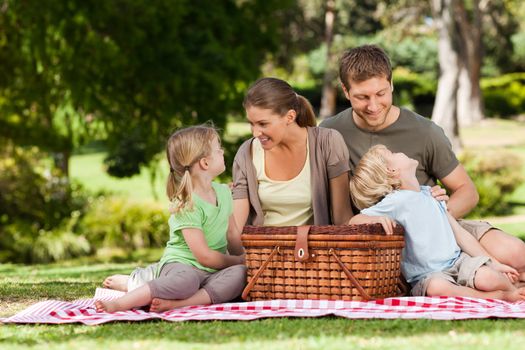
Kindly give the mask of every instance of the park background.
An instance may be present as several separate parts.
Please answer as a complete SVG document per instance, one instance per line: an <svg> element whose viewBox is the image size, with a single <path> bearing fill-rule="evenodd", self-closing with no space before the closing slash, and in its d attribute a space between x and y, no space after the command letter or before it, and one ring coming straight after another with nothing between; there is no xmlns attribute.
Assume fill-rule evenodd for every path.
<svg viewBox="0 0 525 350"><path fill-rule="evenodd" d="M70 300L91 297L106 274L129 273L133 267L158 260L168 236L166 227L168 211L165 183L168 170L163 149L166 139L176 128L211 121L222 131L229 170L238 145L251 134L241 106L244 91L260 76L274 76L287 80L314 105L320 120L349 106L338 86L337 59L345 49L367 43L379 44L390 55L394 68L395 104L413 109L442 126L479 190L481 202L470 217L485 218L524 240L525 234L525 3L518 0L361 0L190 0L111 0L0 0L0 317L8 316L39 300L52 299ZM0 344L13 348L50 346L61 347L154 347L168 345L199 347L345 347L349 344L359 348L403 348L413 345L424 348L461 347L491 348L495 345L518 349L525 340L523 320L442 322L432 321L354 321L325 318L316 320L266 320L247 323L220 322L171 324L152 322L133 324L112 324L99 327L71 326L0 326ZM232 174L228 171L219 180L229 182Z"/></svg>

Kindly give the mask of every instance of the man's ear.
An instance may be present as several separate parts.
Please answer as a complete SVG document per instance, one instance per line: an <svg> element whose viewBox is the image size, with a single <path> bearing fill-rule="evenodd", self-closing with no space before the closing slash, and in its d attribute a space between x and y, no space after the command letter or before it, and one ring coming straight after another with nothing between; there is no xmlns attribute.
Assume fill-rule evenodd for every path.
<svg viewBox="0 0 525 350"><path fill-rule="evenodd" d="M341 87L345 96L348 100L350 100L349 93L346 87L345 88L345 84L340 80Z"/></svg>
<svg viewBox="0 0 525 350"><path fill-rule="evenodd" d="M390 82L391 90L392 93L394 90L393 79L393 77Z"/></svg>

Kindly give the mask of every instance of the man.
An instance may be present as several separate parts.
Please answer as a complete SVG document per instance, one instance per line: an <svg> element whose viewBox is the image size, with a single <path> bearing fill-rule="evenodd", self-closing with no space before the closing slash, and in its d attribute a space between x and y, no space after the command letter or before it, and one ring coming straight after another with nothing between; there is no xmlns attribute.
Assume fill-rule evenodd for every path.
<svg viewBox="0 0 525 350"><path fill-rule="evenodd" d="M383 144L394 152L401 152L418 161L417 177L420 184L432 186L432 195L439 200L446 200L449 212L456 218L460 218L469 213L476 205L479 199L477 191L471 179L452 151L451 145L441 128L429 120L411 111L393 105L393 97L392 68L387 54L379 47L372 45L364 45L345 52L341 58L339 71L342 89L352 106L337 115L323 121L320 126L338 130L343 136L350 153L350 165L352 170L370 147L376 144ZM525 243L519 239L491 226L487 222L467 220L460 220L461 225L474 236L489 253L500 262L511 266L518 270L521 281L525 281ZM448 191L449 195L439 186L435 186L438 179Z"/></svg>

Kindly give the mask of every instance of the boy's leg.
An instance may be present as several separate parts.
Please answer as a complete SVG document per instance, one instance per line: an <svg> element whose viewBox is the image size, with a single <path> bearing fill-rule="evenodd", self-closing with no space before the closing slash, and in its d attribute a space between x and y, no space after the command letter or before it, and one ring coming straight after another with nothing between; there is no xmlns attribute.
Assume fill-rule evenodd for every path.
<svg viewBox="0 0 525 350"><path fill-rule="evenodd" d="M105 311L110 313L120 311L129 310L136 307L139 307L150 304L152 298L150 288L147 284L132 291L117 299L108 301L98 300L95 303L95 305L97 312L101 312Z"/></svg>
<svg viewBox="0 0 525 350"><path fill-rule="evenodd" d="M516 288L504 274L492 268L488 265L481 266L476 272L474 279L474 288L483 291L496 291L494 290L512 291L516 289Z"/></svg>
<svg viewBox="0 0 525 350"><path fill-rule="evenodd" d="M513 267L520 272L520 280L525 282L525 243L520 239L492 226L490 223L484 221L472 220L458 220L459 224L476 238L485 249L500 262Z"/></svg>
<svg viewBox="0 0 525 350"><path fill-rule="evenodd" d="M488 292L489 291L482 291L472 288L458 285L440 277L434 277L429 279L426 290L426 295L431 296L458 296L488 299L496 299L505 300L511 302L525 300L525 288L521 288L510 291L497 290Z"/></svg>

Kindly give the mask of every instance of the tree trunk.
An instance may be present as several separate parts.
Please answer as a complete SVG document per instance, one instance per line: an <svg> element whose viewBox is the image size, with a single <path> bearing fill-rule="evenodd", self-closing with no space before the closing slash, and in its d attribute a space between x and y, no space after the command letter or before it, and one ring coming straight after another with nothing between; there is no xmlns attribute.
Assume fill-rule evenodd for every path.
<svg viewBox="0 0 525 350"><path fill-rule="evenodd" d="M326 62L326 67L324 75L322 95L319 115L321 120L334 115L336 111L337 85L335 82L337 78L336 62L336 55L332 52L333 30L335 18L335 0L326 0L325 27Z"/></svg>
<svg viewBox="0 0 525 350"><path fill-rule="evenodd" d="M454 0L452 9L460 43L457 47L461 62L465 63L460 72L458 96L458 120L460 126L467 126L480 121L484 118L483 104L480 85L482 59L481 22L481 12L479 0L474 0L472 5L472 19L470 20L464 5L463 0Z"/></svg>
<svg viewBox="0 0 525 350"><path fill-rule="evenodd" d="M455 152L459 150L461 146L458 124L457 113L457 94L459 82L460 70L460 59L456 45L457 41L457 37L455 27L451 11L451 2L455 0L432 0L432 6L434 13L434 17L439 33L438 50L440 70L440 74L436 96L432 114L432 120L443 128L446 135L449 139Z"/></svg>

